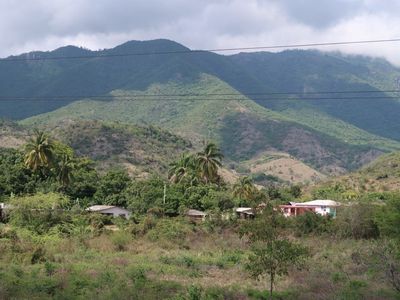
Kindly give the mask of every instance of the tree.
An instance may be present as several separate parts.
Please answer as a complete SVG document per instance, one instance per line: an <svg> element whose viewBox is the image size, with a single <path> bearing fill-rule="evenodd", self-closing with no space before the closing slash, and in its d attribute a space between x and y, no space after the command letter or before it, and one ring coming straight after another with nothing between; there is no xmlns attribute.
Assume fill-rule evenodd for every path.
<svg viewBox="0 0 400 300"><path fill-rule="evenodd" d="M98 187L94 197L97 203L101 204L127 206L127 199L126 190L131 180L126 170L122 169L113 169L115 170L110 170L100 179Z"/></svg>
<svg viewBox="0 0 400 300"><path fill-rule="evenodd" d="M72 176L72 173L75 168L75 162L73 158L66 154L63 154L58 163L56 168L57 178L59 182L62 186L64 188L68 186L70 184Z"/></svg>
<svg viewBox="0 0 400 300"><path fill-rule="evenodd" d="M178 183L187 182L193 185L197 181L198 177L198 170L196 162L196 158L191 154L183 154L180 159L176 161L170 165L171 167L169 171L169 178L172 183Z"/></svg>
<svg viewBox="0 0 400 300"><path fill-rule="evenodd" d="M251 201L255 199L258 192L257 188L254 185L251 179L252 178L246 177L239 178L237 182L233 185L233 195L238 198L242 200Z"/></svg>
<svg viewBox="0 0 400 300"><path fill-rule="evenodd" d="M31 138L25 147L25 165L34 172L37 172L41 167L48 168L52 165L53 161L54 148L53 143L45 132L37 130L35 130L35 136Z"/></svg>
<svg viewBox="0 0 400 300"><path fill-rule="evenodd" d="M250 272L252 276L258 279L262 278L265 274L269 276L269 288L271 297L272 297L276 276L283 276L288 274L290 268L295 267L300 267L303 265L308 253L307 249L300 245L292 242L286 239L275 239L267 242L258 242L252 245L251 249L252 253L250 254L248 262L246 265L246 269Z"/></svg>
<svg viewBox="0 0 400 300"><path fill-rule="evenodd" d="M301 245L293 242L284 237L281 237L280 230L284 225L284 217L268 202L262 213L256 216L255 220L249 220L239 230L241 236L246 235L251 243L251 253L247 263L246 268L252 276L258 279L262 279L265 275L269 275L269 289L272 298L273 289L277 276L287 275L291 267L297 267L299 268L303 266L308 255L308 250Z"/></svg>
<svg viewBox="0 0 400 300"><path fill-rule="evenodd" d="M222 166L222 161L223 155L218 147L213 143L208 143L205 147L203 151L197 153L196 158L197 163L201 178L206 184L211 182L212 183L216 183L219 181L218 168Z"/></svg>

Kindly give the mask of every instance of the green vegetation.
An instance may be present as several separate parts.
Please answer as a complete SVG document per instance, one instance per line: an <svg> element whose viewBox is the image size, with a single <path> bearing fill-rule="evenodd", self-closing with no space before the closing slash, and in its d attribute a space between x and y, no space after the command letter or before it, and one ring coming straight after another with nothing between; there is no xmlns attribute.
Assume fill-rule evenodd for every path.
<svg viewBox="0 0 400 300"><path fill-rule="evenodd" d="M112 64L104 59L90 60L83 64L77 63L71 70L55 62L49 64L56 70L51 75L43 73L43 81L35 82L35 87L46 84L44 90L37 97L53 94L69 94L71 90L76 91L76 98L39 105L28 100L22 108L7 102L0 113L22 119L22 124L39 125L58 122L63 119L76 118L135 124L153 124L177 133L198 144L203 140L215 140L230 160L247 160L266 150L286 152L325 173L335 173L339 170L354 170L362 165L359 161L370 161L381 153L400 149L398 130L396 126L397 116L400 111L400 104L394 100L365 101L368 93L358 95L360 99L346 99L344 94L313 94L316 100L307 100L307 94L300 93L287 96L262 95L265 93L299 91L315 93L319 91L372 91L377 96L391 96L379 91L383 89L395 90L394 79L400 75L400 70L383 61L312 51L286 51L281 53L264 53L242 54L227 57L205 52L188 56L166 55L162 60L158 57L153 60L133 58L123 63L118 60ZM163 49L187 49L171 41L158 40L147 42L130 42L114 49L105 50L105 54L123 51L151 51ZM77 94L95 95L99 94L101 98L83 99ZM55 51L75 51L89 53L84 49L66 48ZM81 75L93 76L93 80L77 80ZM58 83L66 79L73 87ZM36 55L52 56L54 53L36 53ZM33 72L22 67L18 74L24 70L28 73ZM26 113L25 109L30 106L35 107ZM330 96L333 100L320 100ZM135 76L130 73L132 69L136 70ZM5 78L11 80L9 74Z"/></svg>
<svg viewBox="0 0 400 300"><path fill-rule="evenodd" d="M395 299L399 297L400 245L400 195L397 190L378 191L366 189L356 193L338 181L333 185L325 183L310 191L305 187L274 182L261 189L257 189L250 177L239 177L236 184L228 184L220 175L224 150L213 143L205 144L201 150L192 150L184 140L159 129L89 121L85 124L71 123L76 135L87 126L92 126L92 137L101 136L111 138L134 130L139 141L148 140L141 148L148 151L145 157L151 156L151 144L162 157L161 145L176 151L175 160L171 159L169 178L156 172L146 177L135 177L123 167L96 169L94 161L81 155L85 146L72 149L62 137L62 129L53 129L54 138L39 130L20 150L0 149L0 199L7 204L0 214L0 294L3 298L78 299L94 298L99 299L226 299ZM338 210L336 218L307 213L294 218L285 218L280 212L278 204L310 197L310 192L320 196L334 196L343 204ZM375 176L377 182L397 179L397 155L389 155L364 168L358 174ZM91 204L120 205L133 211L130 219L108 217L86 211ZM233 209L241 205L252 206L256 218L240 219ZM189 208L208 212L203 222L185 216Z"/></svg>

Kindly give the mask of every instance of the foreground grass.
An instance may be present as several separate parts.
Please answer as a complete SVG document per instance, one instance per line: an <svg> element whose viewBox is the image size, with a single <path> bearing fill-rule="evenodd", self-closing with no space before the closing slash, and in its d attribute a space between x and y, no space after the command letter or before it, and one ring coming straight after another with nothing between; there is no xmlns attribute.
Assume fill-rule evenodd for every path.
<svg viewBox="0 0 400 300"><path fill-rule="evenodd" d="M248 246L245 240L239 238L232 227L220 228L191 224L184 221L173 221L166 219L161 220L144 234L132 234L136 230L128 226L118 231L103 230L96 234L78 234L73 237L63 237L58 234L38 236L28 231L7 226L0 227L0 299L108 299L112 298L123 299L267 299L266 283L249 278L244 268L248 252ZM378 272L370 267L359 263L355 257L360 249L368 249L375 241L357 240L333 240L328 237L307 237L300 240L309 247L312 253L307 269L302 271L292 270L290 276L278 279L276 299L396 299L396 295Z"/></svg>

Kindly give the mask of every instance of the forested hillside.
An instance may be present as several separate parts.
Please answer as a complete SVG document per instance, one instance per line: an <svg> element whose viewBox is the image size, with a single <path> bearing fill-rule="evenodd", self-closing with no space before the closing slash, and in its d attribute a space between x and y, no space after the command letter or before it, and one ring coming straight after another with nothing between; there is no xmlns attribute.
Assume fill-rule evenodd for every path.
<svg viewBox="0 0 400 300"><path fill-rule="evenodd" d="M219 144L229 159L240 162L258 157L266 152L275 151L286 153L320 171L330 174L340 173L357 168L375 158L381 153L400 149L397 117L400 112L400 106L395 93L386 92L396 88L395 83L400 71L384 60L314 51L286 51L278 53L244 53L228 56L202 51L188 53L189 49L177 43L166 40L154 40L144 42L132 41L111 49L92 51L71 46L64 47L51 52L34 52L1 60L0 83L3 98L0 110L0 116L19 120L23 124L31 126L44 126L64 119L75 118L121 122L133 125L156 125L172 131L197 144L205 140L213 140ZM353 94L348 91L359 91Z"/></svg>

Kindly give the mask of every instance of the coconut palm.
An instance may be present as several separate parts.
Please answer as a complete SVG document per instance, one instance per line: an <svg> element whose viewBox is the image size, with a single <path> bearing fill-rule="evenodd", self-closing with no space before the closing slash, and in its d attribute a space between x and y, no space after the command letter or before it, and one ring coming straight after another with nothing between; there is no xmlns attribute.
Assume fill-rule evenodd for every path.
<svg viewBox="0 0 400 300"><path fill-rule="evenodd" d="M68 186L70 183L72 179L72 173L75 168L75 162L73 158L66 154L63 154L60 160L57 165L56 170L57 178L60 183L64 188Z"/></svg>
<svg viewBox="0 0 400 300"><path fill-rule="evenodd" d="M170 165L171 167L169 171L169 178L172 183L179 183L184 181L187 180L192 183L194 179L195 181L197 171L195 158L193 155L189 154L183 154L180 158L180 159Z"/></svg>
<svg viewBox="0 0 400 300"><path fill-rule="evenodd" d="M256 196L258 191L256 187L254 185L250 177L245 176L238 179L238 181L234 184L233 189L233 195L241 199L249 201L253 200Z"/></svg>
<svg viewBox="0 0 400 300"><path fill-rule="evenodd" d="M198 168L200 175L202 179L205 183L215 182L219 182L218 168L222 166L221 162L223 155L218 147L213 143L208 143L205 147L203 151L197 153L196 158Z"/></svg>
<svg viewBox="0 0 400 300"><path fill-rule="evenodd" d="M37 130L35 130L35 136L33 136L25 146L25 165L30 169L35 172L42 167L46 168L50 168L53 162L54 152L54 145L45 132Z"/></svg>

